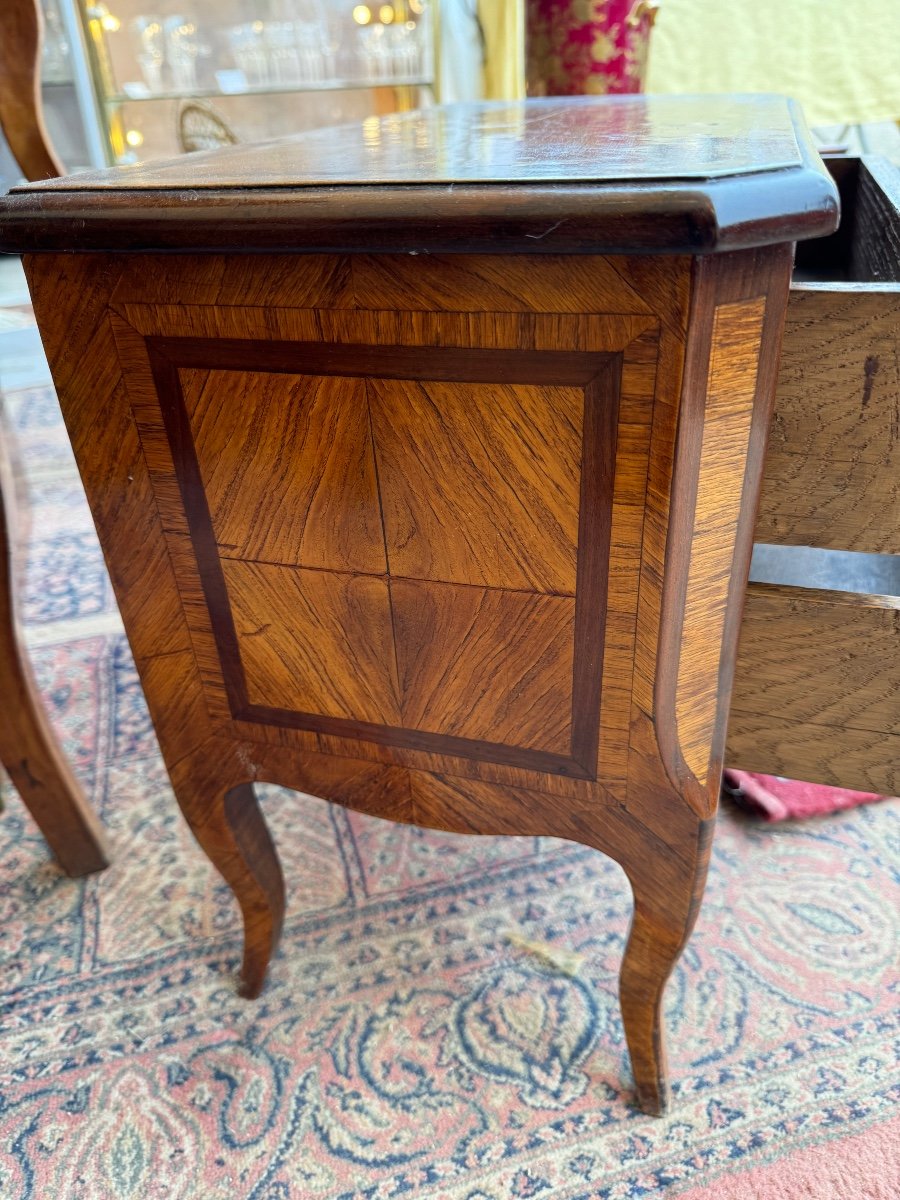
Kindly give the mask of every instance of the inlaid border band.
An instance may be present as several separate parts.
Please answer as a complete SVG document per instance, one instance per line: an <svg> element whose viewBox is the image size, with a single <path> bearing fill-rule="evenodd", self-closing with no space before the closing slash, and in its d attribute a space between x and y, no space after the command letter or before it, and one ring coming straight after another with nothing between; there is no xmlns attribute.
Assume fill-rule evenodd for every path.
<svg viewBox="0 0 900 1200"><path fill-rule="evenodd" d="M383 745L462 757L575 778L595 779L600 725L601 688L616 437L623 357L621 352L524 350L393 346L159 336L149 336L146 347L222 671L230 711L234 719L374 742ZM392 378L428 382L460 382L583 387L584 411L576 581L571 755L533 749L249 703L235 626L179 376L181 368L331 376Z"/></svg>

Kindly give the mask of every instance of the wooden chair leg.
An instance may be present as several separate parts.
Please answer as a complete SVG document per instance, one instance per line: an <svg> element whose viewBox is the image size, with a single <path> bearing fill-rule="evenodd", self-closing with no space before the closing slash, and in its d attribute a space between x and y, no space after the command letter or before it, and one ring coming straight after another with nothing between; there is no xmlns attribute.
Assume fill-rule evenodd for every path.
<svg viewBox="0 0 900 1200"><path fill-rule="evenodd" d="M64 174L64 170L51 145L44 121L40 84L41 50L43 39L43 16L39 0L3 0L0 12L0 123L11 151L26 178L32 180L48 178Z"/></svg>
<svg viewBox="0 0 900 1200"><path fill-rule="evenodd" d="M663 999L666 983L689 937L699 910L707 873L712 822L698 822L697 857L689 866L680 861L674 868L670 859L664 881L649 846L644 862L630 861L624 865L630 880L634 897L633 919L620 973L620 1003L639 1105L648 1115L663 1116L670 1102L663 1017Z"/></svg>
<svg viewBox="0 0 900 1200"><path fill-rule="evenodd" d="M233 891L242 912L244 931L244 947L239 994L248 999L256 998L262 990L268 966L279 940L285 908L284 880L274 844L250 783L224 784L221 777L221 763L216 761L215 750L201 750L178 764L171 776L178 802L200 846Z"/></svg>
<svg viewBox="0 0 900 1200"><path fill-rule="evenodd" d="M73 878L106 868L108 861L102 829L61 751L44 712L19 631L15 587L13 516L13 489L0 438L0 698L0 760L63 870Z"/></svg>

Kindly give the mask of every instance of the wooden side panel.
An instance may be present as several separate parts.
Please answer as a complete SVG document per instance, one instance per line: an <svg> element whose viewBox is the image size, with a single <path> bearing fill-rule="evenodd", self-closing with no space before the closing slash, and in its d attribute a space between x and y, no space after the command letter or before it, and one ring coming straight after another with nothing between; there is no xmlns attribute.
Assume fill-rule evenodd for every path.
<svg viewBox="0 0 900 1200"><path fill-rule="evenodd" d="M390 581L404 726L444 735L523 746L563 755L571 754L572 732L575 598L408 580Z"/></svg>
<svg viewBox="0 0 900 1200"><path fill-rule="evenodd" d="M790 247L776 247L751 253L697 260L677 434L676 467L669 514L665 511L666 494L653 477L655 465L663 475L664 460L652 465L645 528L654 540L653 558L645 556L649 616L659 595L657 580L663 577L658 656L654 664L648 630L639 621L635 730L652 728L670 782L700 817L712 816L717 805L742 601L750 565L753 523L775 387L781 330L790 277ZM668 815L652 802L645 784L629 788L630 806L641 802L640 817L664 837ZM629 760L636 772L643 771L646 753ZM652 707L644 708L646 691L652 690ZM656 546L665 545L664 564Z"/></svg>
<svg viewBox="0 0 900 1200"><path fill-rule="evenodd" d="M160 270L158 256L129 254L120 257L120 279L110 300L114 307L132 301L148 305L162 305L188 302L195 305L228 307L238 305L249 307L354 308L360 307L352 289L351 260L349 256L331 255L268 255L180 254L170 259L170 269Z"/></svg>
<svg viewBox="0 0 900 1200"><path fill-rule="evenodd" d="M542 302L533 264L470 260L465 293L436 311L402 309L407 279L391 283L391 262L353 260L368 281L381 269L383 286L354 294L351 263L341 258L137 257L120 260L108 291L97 291L97 303L112 306L129 390L168 543L162 553L178 573L180 595L156 572L154 586L131 588L125 603L150 605L158 614L174 600L178 619L163 619L152 644L180 629L181 646L191 646L203 681L200 708L235 737L428 769L445 770L562 795L590 795L589 779L601 769L613 788L625 789L645 490L649 474L666 488L666 447L650 448L655 416L670 398L667 421L672 425L678 389L689 274L686 259L646 260L628 270L617 260L546 260L546 302L558 306L556 312L528 311ZM222 654L208 621L204 574L194 559L194 537L184 515L184 498L148 360L148 348L155 337L184 346L192 338L214 341L214 359L187 356L174 376L194 403L208 381L216 379L196 412L211 468L233 434L240 438L240 421L229 431L215 399L230 374L248 373L290 389L298 376L295 344L334 346L335 359L318 379L336 378L348 344L371 347L374 355L425 346L485 352L507 351L520 377L501 379L498 387L564 393L582 389L590 372L578 364L578 378L561 382L555 357L622 355L617 376L621 422L613 435L603 402L591 409L602 418L589 440L610 452L590 455L591 489L575 503L594 507L605 492L606 520L590 528L575 569L596 576L593 554L610 582L575 609L575 642L561 640L559 618L549 621L548 652L519 708L525 747L518 760L482 739L444 735L444 748L416 737L399 746L393 734L369 742L322 725L306 730L284 721L265 704L251 704L266 720L233 719L223 675ZM235 561L280 561L286 549L308 570L303 557L328 540L340 551L326 569L346 572L347 526L312 535L306 524L265 522L267 542L249 520L243 545L236 533L237 493L221 486L222 475L210 489L216 521L222 522L219 552ZM571 660L566 706L541 734L525 714L546 711L542 698L560 690ZM265 456L252 457L245 482L260 493L266 485ZM274 370L246 361L246 342L255 338L264 345ZM328 510L315 495L307 511L320 531L329 527ZM442 272L432 263L418 263L426 288L442 287ZM80 434L91 470L107 469L90 452L91 420ZM571 730L571 756L535 746L560 746L564 727ZM141 502L128 509L146 521L154 516L154 504ZM248 609L245 632L251 635L267 622ZM535 376L534 353L546 354L550 375ZM126 487L122 485L95 495L101 508ZM86 400L98 394L96 381L78 379ZM361 301L399 306L363 312L354 307ZM572 441L563 457L567 475L577 454ZM129 468L131 493L147 473ZM283 482L292 507L297 496L285 470ZM425 701L409 701L411 714L427 713ZM494 311L505 295L518 297L503 311ZM555 482L571 496L574 483L565 477ZM154 541L140 535L130 540L144 549ZM570 304L564 303L567 276L571 278ZM143 637L138 617L131 637ZM553 498L537 497L552 512Z"/></svg>
<svg viewBox="0 0 900 1200"><path fill-rule="evenodd" d="M500 340L497 348L445 346L443 315L432 314L408 347L380 343L381 314L322 312L330 323L329 341L187 336L137 305L127 307L155 332L146 338L116 315L117 338L129 362L132 395L207 693L209 712L266 739L295 730L298 748L357 753L453 771L448 756L585 780L596 776L610 530L615 521L614 466L620 388L628 388L622 470L645 457L656 342L649 334L618 348L624 329L600 317L549 316L555 337L580 348L539 350L525 340L551 340L535 319L519 323L514 351L501 322L482 324L479 341ZM436 611L452 638L426 649L422 637ZM188 327L214 329L219 318L201 311ZM299 739L306 734L353 741L349 747ZM624 564L636 580L635 551ZM423 348L415 343L428 335L440 344ZM612 718L626 737L621 708ZM639 492L642 472L626 485ZM346 342L335 338L344 319Z"/></svg>
<svg viewBox="0 0 900 1200"><path fill-rule="evenodd" d="M451 312L474 311L497 313L526 312L676 314L688 293L689 262L688 258L636 259L543 255L537 272L529 260L493 255L429 255L426 268L417 256L320 255L270 256L206 254L178 254L174 270L159 272L154 256L129 255L122 258L122 275L113 298L114 303L177 304L189 300L191 304L240 307L349 309Z"/></svg>
<svg viewBox="0 0 900 1200"><path fill-rule="evenodd" d="M584 387L531 387L509 384L431 383L427 381L370 379L368 385L391 575L569 595L575 595L584 397Z"/></svg>
<svg viewBox="0 0 900 1200"><path fill-rule="evenodd" d="M223 559L222 564L245 682L247 700L251 704L393 726L401 724L397 689L388 584L383 578L306 570Z"/></svg>
<svg viewBox="0 0 900 1200"><path fill-rule="evenodd" d="M589 313L653 313L652 309L635 288L624 286L613 259L601 257L546 256L539 271L531 271L523 260L492 255L451 255L429 256L429 269L425 272L415 256L375 257L360 255L352 258L353 293L359 307L373 309L395 306L403 309L433 311L459 311L462 306L471 311Z"/></svg>
<svg viewBox="0 0 900 1200"><path fill-rule="evenodd" d="M698 781L706 778L717 712L719 691L719 665L734 557L735 532L742 503L742 488L735 483L743 478L749 444L766 298L721 304L714 315L694 521L676 687L676 716L681 752L687 765Z"/></svg>
<svg viewBox="0 0 900 1200"><path fill-rule="evenodd" d="M900 599L758 584L750 584L742 628L728 736L728 761L736 767L885 794L900 793Z"/></svg>
<svg viewBox="0 0 900 1200"><path fill-rule="evenodd" d="M218 547L224 555L314 568L382 574L387 570L364 380L358 378L189 369L180 372L180 383Z"/></svg>
<svg viewBox="0 0 900 1200"><path fill-rule="evenodd" d="M885 285L884 291L793 289L789 301L781 366L755 541L877 553L900 553L900 286Z"/></svg>
<svg viewBox="0 0 900 1200"><path fill-rule="evenodd" d="M267 521L267 544L249 522L243 544L234 527L237 492L219 486L214 465L234 430L216 428L225 407L215 403L230 373L247 373L246 342L257 338L275 361L273 372L251 366L258 379L279 375L278 388L289 387L297 366L281 350L311 339L342 356L349 342L374 349L433 346L509 353L528 379L498 386L565 395L577 385L535 379L529 354L620 354L620 415L614 465L594 454L589 474L598 496L613 489L606 530L591 528L575 572L595 554L606 561L603 538L609 537L609 589L575 611L575 646L561 644L555 631L549 639L557 692L572 660L565 722L572 722L572 744L588 778L601 768L615 787L625 787L645 491L648 474L661 491L667 487L666 447L660 440L651 454L651 436L665 408L667 429L674 428L689 276L686 260L662 259L627 265L617 260L547 261L540 291L532 265L468 259L464 294L433 311L380 308L360 313L352 305L402 305L410 281L392 279L409 264L384 260L202 258L179 255L178 260L124 259L112 305L127 318L118 333L129 362L129 384L168 533L170 558L180 573L183 608L191 627L190 641L201 667L208 711L219 721L228 716L217 646L202 618L204 575L190 562L192 533L178 513L184 500L159 412L153 417L154 387L146 366L146 339L214 340L216 361L184 360L179 371L180 385L197 405L193 433L209 450L211 515L220 525L219 550L234 561L281 563L283 553L307 570L305 558L325 536L305 537L308 527L282 529ZM283 744L347 751L415 767L472 771L465 762L417 742L410 749L337 737L333 731L311 731L239 720L230 722L233 732ZM554 781L535 764L483 759L478 768L488 778L576 794L581 766ZM581 465L575 437L560 456L563 478L553 481L571 498ZM543 735L525 728L525 741L555 747L566 734L549 722ZM446 275L432 263L419 265L423 287L440 290ZM262 456L252 459L245 482L262 492L267 478ZM602 692L600 745L578 713L596 711ZM326 569L342 571L347 563L342 529L331 540L341 551ZM267 623L248 611L245 632L250 635ZM354 290L354 270L366 286L381 272L369 295ZM559 579L528 583L557 596ZM596 430L597 446L612 443L609 427ZM558 761L544 761L549 770L562 769L557 751L541 750ZM555 498L536 497L552 519ZM542 449L522 435L524 456ZM201 400L193 393L214 378L216 383ZM516 296L505 311L491 311L505 296ZM528 311L551 301L558 312ZM600 651L596 632L605 625L605 646ZM320 529L328 527L327 509L321 509ZM651 602L656 581L642 593ZM270 297L283 307L262 307ZM535 694L551 689L545 678ZM130 320L140 332L126 333Z"/></svg>
<svg viewBox="0 0 900 1200"><path fill-rule="evenodd" d="M854 221L851 233L851 278L856 281L875 284L900 283L900 171L896 163L880 157L867 157L860 162Z"/></svg>

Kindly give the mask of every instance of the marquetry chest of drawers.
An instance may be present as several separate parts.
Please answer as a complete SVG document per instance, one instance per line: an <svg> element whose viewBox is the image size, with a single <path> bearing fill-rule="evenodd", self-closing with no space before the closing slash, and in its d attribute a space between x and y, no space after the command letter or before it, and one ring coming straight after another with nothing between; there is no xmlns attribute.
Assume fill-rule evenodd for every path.
<svg viewBox="0 0 900 1200"><path fill-rule="evenodd" d="M198 841L235 891L245 918L244 993L257 995L278 937L284 903L281 871L251 784L275 781L375 815L469 833L558 835L593 845L623 863L635 893L635 914L620 981L623 1012L640 1104L661 1112L666 1094L660 1011L664 984L689 934L704 889L734 654L795 240L830 232L837 220L836 194L789 103L778 98L621 98L456 106L19 189L3 202L0 248L23 250L42 336L173 786Z"/></svg>

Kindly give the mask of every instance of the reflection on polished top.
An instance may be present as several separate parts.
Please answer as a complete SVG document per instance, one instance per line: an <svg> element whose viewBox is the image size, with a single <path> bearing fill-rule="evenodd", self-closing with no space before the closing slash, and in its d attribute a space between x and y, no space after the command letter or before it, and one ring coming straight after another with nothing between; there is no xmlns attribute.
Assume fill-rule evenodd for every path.
<svg viewBox="0 0 900 1200"><path fill-rule="evenodd" d="M798 167L802 164L790 102L779 96L604 96L452 105L307 132L291 137L250 146L241 145L44 183L42 189L86 189L410 184L580 182L640 180L701 180Z"/></svg>
<svg viewBox="0 0 900 1200"><path fill-rule="evenodd" d="M332 253L710 253L793 241L831 233L838 221L838 196L793 102L777 96L615 96L454 105L328 128L258 145L234 147L23 186L0 198L0 251L19 253L50 251L182 251Z"/></svg>

